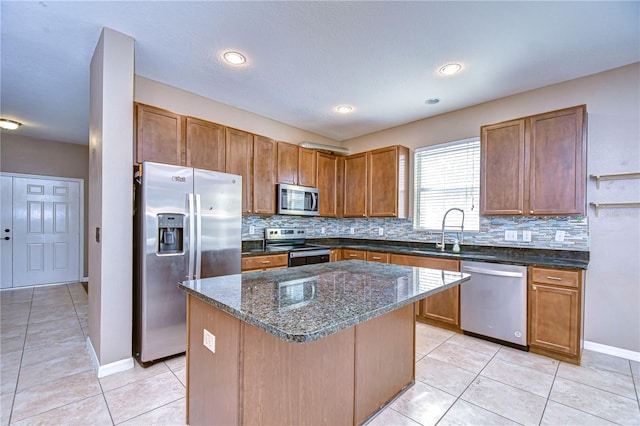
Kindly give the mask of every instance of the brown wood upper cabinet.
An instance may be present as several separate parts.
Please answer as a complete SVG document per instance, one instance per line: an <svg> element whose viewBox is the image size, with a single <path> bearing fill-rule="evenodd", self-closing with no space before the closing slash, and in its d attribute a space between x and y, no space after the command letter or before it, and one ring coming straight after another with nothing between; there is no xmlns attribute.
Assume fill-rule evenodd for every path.
<svg viewBox="0 0 640 426"><path fill-rule="evenodd" d="M403 146L395 145L345 157L344 188L344 217L392 217L405 218L408 214L409 149Z"/></svg>
<svg viewBox="0 0 640 426"><path fill-rule="evenodd" d="M367 171L368 153L364 152L358 154L352 155L345 158L344 175L344 217L367 217Z"/></svg>
<svg viewBox="0 0 640 426"><path fill-rule="evenodd" d="M223 172L225 171L225 130L224 126L214 123L190 117L186 117L186 165L190 167Z"/></svg>
<svg viewBox="0 0 640 426"><path fill-rule="evenodd" d="M136 162L149 161L177 165L184 165L185 146L183 137L184 119L181 115L147 105L135 103L136 152Z"/></svg>
<svg viewBox="0 0 640 426"><path fill-rule="evenodd" d="M317 182L316 171L316 151L312 149L308 149L284 142L277 142L277 183L283 183L311 187L315 187Z"/></svg>
<svg viewBox="0 0 640 426"><path fill-rule="evenodd" d="M253 135L236 129L225 128L225 172L240 175L242 176L242 213L250 213L253 211L252 200L253 190L252 186L253 178L252 174L253 154Z"/></svg>
<svg viewBox="0 0 640 426"><path fill-rule="evenodd" d="M338 212L337 208L338 204L337 190L338 186L338 160L336 156L318 151L317 156L317 185L319 192L319 215L326 217L336 217Z"/></svg>
<svg viewBox="0 0 640 426"><path fill-rule="evenodd" d="M586 211L585 195L586 189L586 105L574 107L481 127L481 154L480 215L584 215Z"/></svg>
<svg viewBox="0 0 640 426"><path fill-rule="evenodd" d="M372 217L391 217L406 218L408 214L408 190L409 168L409 148L397 145L370 151L368 155L368 209L367 216Z"/></svg>
<svg viewBox="0 0 640 426"><path fill-rule="evenodd" d="M258 214L276 214L276 208L275 203L276 199L275 189L276 149L276 145L273 140L262 136L255 135L253 145L253 189L252 212Z"/></svg>

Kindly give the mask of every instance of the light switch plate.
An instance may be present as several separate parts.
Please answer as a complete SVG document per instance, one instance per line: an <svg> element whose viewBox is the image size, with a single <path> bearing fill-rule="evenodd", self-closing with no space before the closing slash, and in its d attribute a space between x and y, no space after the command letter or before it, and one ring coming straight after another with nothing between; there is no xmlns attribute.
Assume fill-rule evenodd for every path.
<svg viewBox="0 0 640 426"><path fill-rule="evenodd" d="M565 237L565 231L559 231L561 230L557 231L556 230L555 237L555 241L558 242L563 242Z"/></svg>
<svg viewBox="0 0 640 426"><path fill-rule="evenodd" d="M321 228L321 233L324 234L326 233L326 228L324 227Z"/></svg>
<svg viewBox="0 0 640 426"><path fill-rule="evenodd" d="M517 241L518 239L516 230L505 230L505 238L504 236L505 241Z"/></svg>
<svg viewBox="0 0 640 426"><path fill-rule="evenodd" d="M351 227L350 229L350 233L351 235L355 234L355 228Z"/></svg>
<svg viewBox="0 0 640 426"><path fill-rule="evenodd" d="M252 235L255 233L255 228L254 226L250 226L249 229L249 234Z"/></svg>
<svg viewBox="0 0 640 426"><path fill-rule="evenodd" d="M531 231L526 230L524 231L523 232L523 241L526 242L531 242L532 240L532 236Z"/></svg>
<svg viewBox="0 0 640 426"><path fill-rule="evenodd" d="M206 329L203 329L203 345L213 353L215 353L215 336Z"/></svg>
<svg viewBox="0 0 640 426"><path fill-rule="evenodd" d="M378 234L379 236L383 236L384 234L384 228L380 227L378 229Z"/></svg>

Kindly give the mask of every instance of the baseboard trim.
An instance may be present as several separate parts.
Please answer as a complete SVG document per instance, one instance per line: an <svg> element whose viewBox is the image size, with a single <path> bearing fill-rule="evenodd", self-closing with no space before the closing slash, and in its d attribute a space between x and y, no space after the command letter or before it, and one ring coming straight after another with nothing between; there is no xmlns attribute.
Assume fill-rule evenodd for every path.
<svg viewBox="0 0 640 426"><path fill-rule="evenodd" d="M588 341L584 341L584 349L591 350L597 352L619 357L638 362L640 362L640 352L636 352L624 349Z"/></svg>
<svg viewBox="0 0 640 426"><path fill-rule="evenodd" d="M128 358L104 365L100 365L97 355L95 351L91 342L90 337L87 337L87 346L89 353L91 359L94 367L94 371L97 371L97 377L100 378L130 369L134 367L134 362L133 358Z"/></svg>

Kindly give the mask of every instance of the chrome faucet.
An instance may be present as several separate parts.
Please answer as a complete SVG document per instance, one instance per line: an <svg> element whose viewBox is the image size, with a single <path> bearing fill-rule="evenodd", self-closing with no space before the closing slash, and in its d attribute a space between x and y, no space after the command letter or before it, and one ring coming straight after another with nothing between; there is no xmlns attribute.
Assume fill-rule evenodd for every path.
<svg viewBox="0 0 640 426"><path fill-rule="evenodd" d="M451 208L445 212L442 222L441 238L441 242L436 244L436 248L440 248L443 253L445 250L445 226L447 215L452 211L458 211L462 213L462 221L460 227L461 234L459 243L462 243L464 236L464 216L465 214L463 210L459 208Z"/></svg>

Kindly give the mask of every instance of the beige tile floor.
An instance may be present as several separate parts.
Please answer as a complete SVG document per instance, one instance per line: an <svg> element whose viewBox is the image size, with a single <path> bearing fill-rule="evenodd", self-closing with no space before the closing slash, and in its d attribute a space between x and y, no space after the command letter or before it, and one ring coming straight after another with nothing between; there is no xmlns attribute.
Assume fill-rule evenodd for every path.
<svg viewBox="0 0 640 426"><path fill-rule="evenodd" d="M588 351L583 352L583 365L579 367L418 323L416 335L416 383L371 421L368 425L451 425L474 424L604 425L609 424L640 425L640 363ZM134 369L97 379L86 349L87 317L87 295L80 284L71 284L0 291L1 425L149 425L156 424L175 425L184 424L185 404L185 357L179 356L143 369L136 364Z"/></svg>

